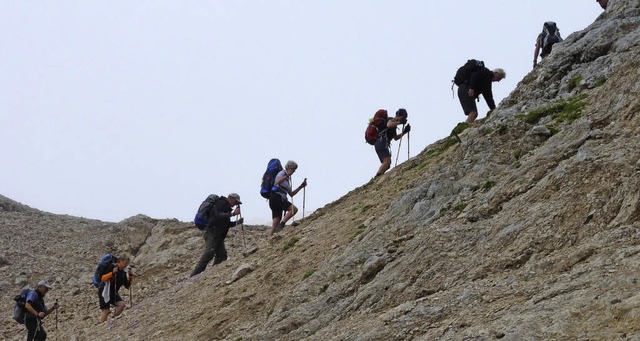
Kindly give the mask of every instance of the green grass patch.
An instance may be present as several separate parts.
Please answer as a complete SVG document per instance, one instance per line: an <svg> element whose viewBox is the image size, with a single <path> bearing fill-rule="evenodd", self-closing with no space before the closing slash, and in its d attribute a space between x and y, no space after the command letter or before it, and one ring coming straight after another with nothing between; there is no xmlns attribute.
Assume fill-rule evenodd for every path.
<svg viewBox="0 0 640 341"><path fill-rule="evenodd" d="M452 207L453 210L456 211L460 212L464 210L466 208L467 204L468 203L460 202Z"/></svg>
<svg viewBox="0 0 640 341"><path fill-rule="evenodd" d="M495 186L496 182L494 181L486 181L482 186L481 188L485 191L487 191L491 189L491 188Z"/></svg>
<svg viewBox="0 0 640 341"><path fill-rule="evenodd" d="M517 160L519 160L523 155L523 151L518 149L517 149L512 152L512 156Z"/></svg>
<svg viewBox="0 0 640 341"><path fill-rule="evenodd" d="M451 136L445 140L442 144L430 149L426 152L426 156L429 157L435 157L440 155L450 148L451 147L458 143L458 141L455 137Z"/></svg>
<svg viewBox="0 0 640 341"><path fill-rule="evenodd" d="M592 86L592 88L596 88L601 86L605 84L607 79L605 78L607 77L601 77L597 79Z"/></svg>
<svg viewBox="0 0 640 341"><path fill-rule="evenodd" d="M307 279L309 277L315 273L316 271L316 269L310 269L306 271L303 276L303 280Z"/></svg>
<svg viewBox="0 0 640 341"><path fill-rule="evenodd" d="M286 251L294 246L299 240L300 239L294 236L285 243L282 248L282 251Z"/></svg>
<svg viewBox="0 0 640 341"><path fill-rule="evenodd" d="M586 105L586 94L581 94L570 97L566 100L557 101L548 105L531 111L526 114L515 115L516 117L530 124L536 124L542 118L548 116L552 116L555 121L562 122L570 122L582 116L582 110Z"/></svg>
<svg viewBox="0 0 640 341"><path fill-rule="evenodd" d="M579 75L576 76L569 80L567 86L569 91L571 91L579 85L583 78Z"/></svg>
<svg viewBox="0 0 640 341"><path fill-rule="evenodd" d="M459 134L460 134L465 130L471 126L468 123L464 122L460 122L453 128L452 133Z"/></svg>
<svg viewBox="0 0 640 341"><path fill-rule="evenodd" d="M275 311L273 309L269 309L267 313L267 317L268 317Z"/></svg>
<svg viewBox="0 0 640 341"><path fill-rule="evenodd" d="M559 129L553 126L547 125L547 127L549 130L551 134L551 136L552 136L558 133L559 131Z"/></svg>

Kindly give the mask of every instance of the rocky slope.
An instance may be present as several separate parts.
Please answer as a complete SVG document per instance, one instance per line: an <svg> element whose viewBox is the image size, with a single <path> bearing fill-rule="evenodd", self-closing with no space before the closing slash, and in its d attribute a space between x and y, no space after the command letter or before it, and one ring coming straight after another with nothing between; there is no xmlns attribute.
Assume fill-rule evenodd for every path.
<svg viewBox="0 0 640 341"><path fill-rule="evenodd" d="M41 276L54 278L64 299L58 331L60 339L92 340L98 337L117 340L520 340L640 340L640 296L637 292L640 261L640 116L640 1L610 1L608 10L589 27L568 37L503 101L489 119L461 133L462 145L449 138L439 141L409 161L321 209L294 228L286 228L276 239L266 240L260 228L248 228L245 234L249 247L257 247L256 253L239 254L244 248L235 237L234 257L192 279L187 277L203 246L198 232L184 223L137 217L115 224L50 215L11 203L2 205L0 235L10 246L0 257L0 269L16 275L2 284L2 306L9 306L8 291L19 290L21 264L35 265L42 271L22 274L30 282ZM140 280L134 291L134 305L121 319L98 325L95 292L84 283L105 247L134 253ZM48 246L36 254L26 238L39 232ZM3 321L3 338L19 340L16 323ZM239 280L230 281L233 272L245 264L249 268ZM4 207L17 207L7 213Z"/></svg>

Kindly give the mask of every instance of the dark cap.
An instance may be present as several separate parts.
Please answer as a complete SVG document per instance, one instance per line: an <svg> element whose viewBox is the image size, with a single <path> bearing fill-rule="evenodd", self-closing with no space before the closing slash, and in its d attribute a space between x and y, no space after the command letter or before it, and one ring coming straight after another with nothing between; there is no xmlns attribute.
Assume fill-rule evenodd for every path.
<svg viewBox="0 0 640 341"><path fill-rule="evenodd" d="M238 203L238 204L242 204L242 202L241 202L239 194L235 193L231 193L227 196L230 198L234 198Z"/></svg>
<svg viewBox="0 0 640 341"><path fill-rule="evenodd" d="M396 116L399 117L397 116L406 117L404 118L408 117L408 114L406 110L407 109L401 108L396 111Z"/></svg>

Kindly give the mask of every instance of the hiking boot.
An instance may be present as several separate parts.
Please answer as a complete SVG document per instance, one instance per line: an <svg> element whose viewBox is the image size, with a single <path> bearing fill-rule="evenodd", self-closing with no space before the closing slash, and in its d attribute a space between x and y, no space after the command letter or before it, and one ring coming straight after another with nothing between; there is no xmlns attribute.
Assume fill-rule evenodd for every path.
<svg viewBox="0 0 640 341"><path fill-rule="evenodd" d="M296 221L291 224L292 227L296 227L296 226L300 225L300 222L298 221Z"/></svg>
<svg viewBox="0 0 640 341"><path fill-rule="evenodd" d="M278 226L278 230L279 228L280 230L284 228L286 223L284 222L280 222Z"/></svg>

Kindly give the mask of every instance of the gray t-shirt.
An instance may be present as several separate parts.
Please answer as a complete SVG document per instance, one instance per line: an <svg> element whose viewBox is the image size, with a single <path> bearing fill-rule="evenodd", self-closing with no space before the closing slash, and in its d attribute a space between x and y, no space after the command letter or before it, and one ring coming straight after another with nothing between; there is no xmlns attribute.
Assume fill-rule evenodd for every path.
<svg viewBox="0 0 640 341"><path fill-rule="evenodd" d="M290 193L292 189L291 184L289 179L285 179L279 186L278 184L278 191L276 191L286 199L288 193ZM277 173L276 180L282 177L287 177L286 170L282 170L278 174Z"/></svg>

